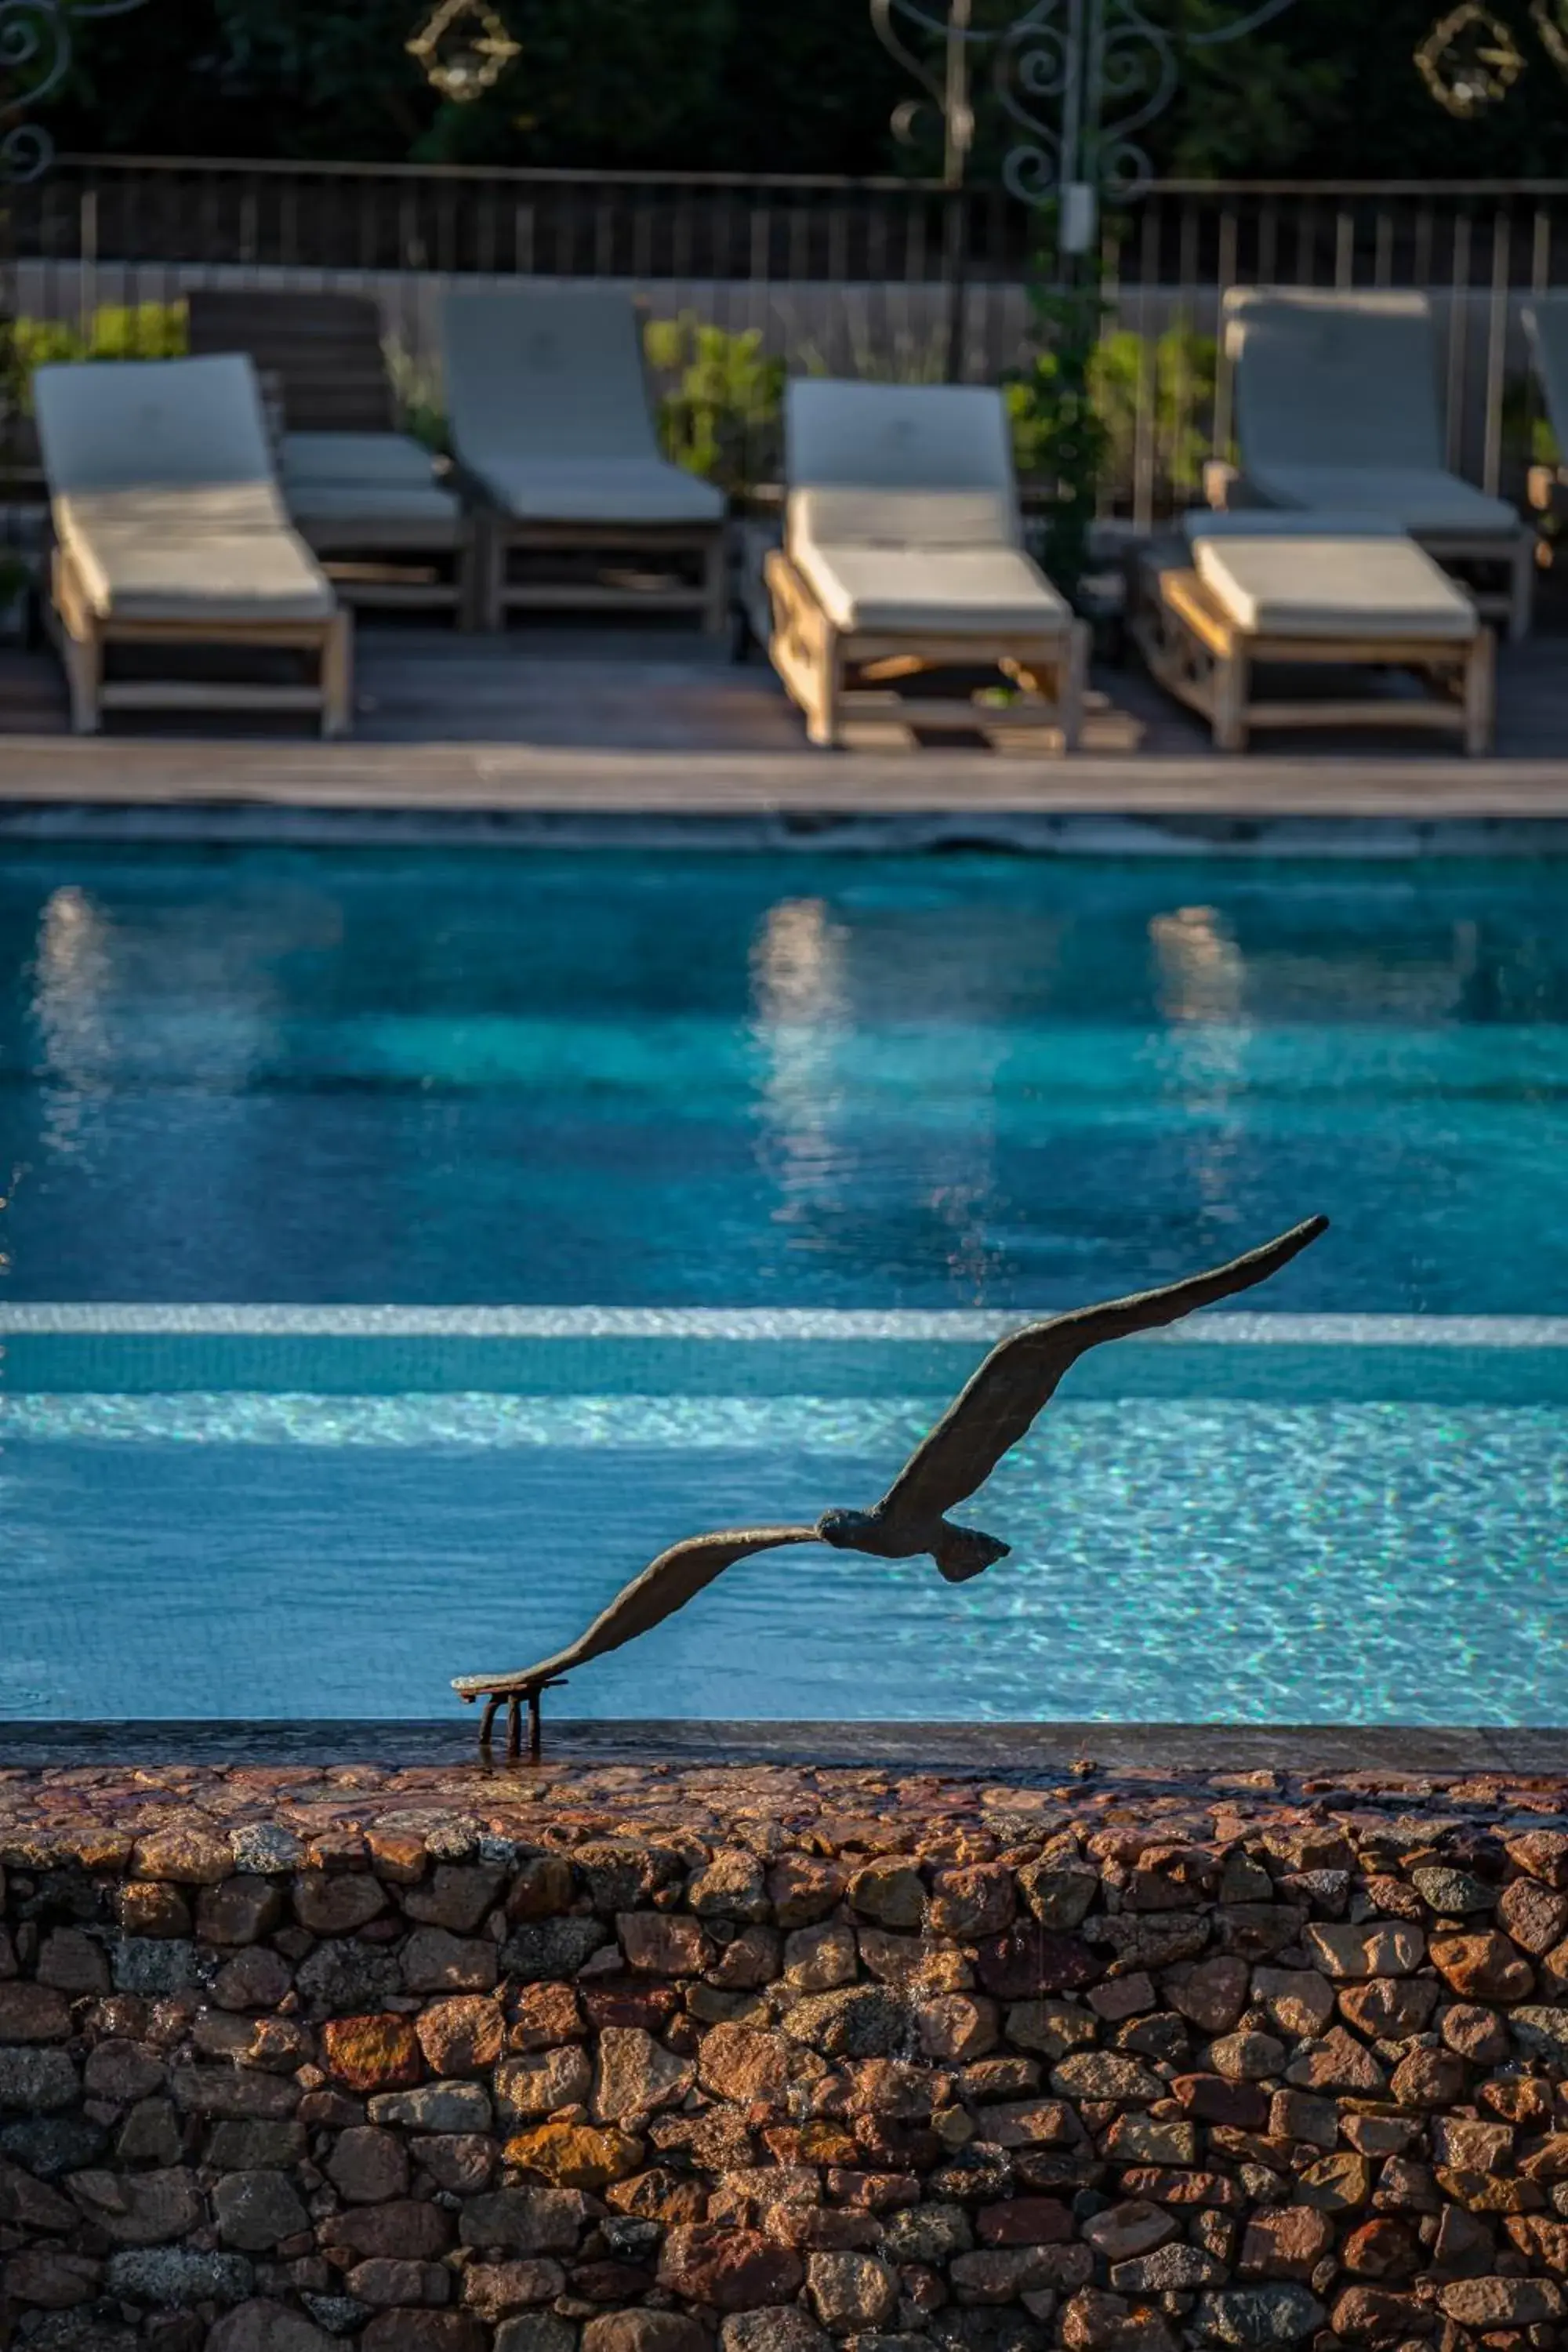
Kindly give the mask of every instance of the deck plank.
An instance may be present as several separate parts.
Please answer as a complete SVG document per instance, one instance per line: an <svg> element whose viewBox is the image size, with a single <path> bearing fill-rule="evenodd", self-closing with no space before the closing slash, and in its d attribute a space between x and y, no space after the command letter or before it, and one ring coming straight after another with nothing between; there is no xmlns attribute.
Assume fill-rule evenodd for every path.
<svg viewBox="0 0 1568 2352"><path fill-rule="evenodd" d="M100 739L70 738L58 667L47 654L0 654L0 803L270 803L302 808L688 815L933 814L1443 819L1568 818L1568 637L1552 628L1500 656L1498 753L1479 761L1394 733L1275 736L1244 757L1215 755L1199 724L1168 699L1134 662L1099 670L1082 751L1056 757L1026 732L970 738L916 733L900 715L858 729L844 752L814 751L767 664L731 665L721 649L681 629L532 626L496 638L464 638L443 627L393 621L360 626L355 735L327 745L291 724L128 716Z"/></svg>

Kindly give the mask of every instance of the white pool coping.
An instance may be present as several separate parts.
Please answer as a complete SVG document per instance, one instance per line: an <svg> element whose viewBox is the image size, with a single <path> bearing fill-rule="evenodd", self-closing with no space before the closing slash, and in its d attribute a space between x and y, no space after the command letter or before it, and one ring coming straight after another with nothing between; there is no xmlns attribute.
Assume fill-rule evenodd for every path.
<svg viewBox="0 0 1568 2352"><path fill-rule="evenodd" d="M561 1307L365 1307L313 1305L45 1302L0 1304L0 1341L8 1337L191 1337L535 1340L677 1340L721 1342L989 1342L1057 1310L873 1310ZM1487 1349L1568 1349L1568 1316L1468 1316L1285 1313L1198 1314L1168 1329L1143 1334L1139 1344Z"/></svg>

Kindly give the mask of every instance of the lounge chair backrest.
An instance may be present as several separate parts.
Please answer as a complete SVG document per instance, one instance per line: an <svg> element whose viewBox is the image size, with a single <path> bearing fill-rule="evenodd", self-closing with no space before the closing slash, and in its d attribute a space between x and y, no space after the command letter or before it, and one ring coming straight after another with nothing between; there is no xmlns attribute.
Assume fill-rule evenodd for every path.
<svg viewBox="0 0 1568 2352"><path fill-rule="evenodd" d="M189 348L195 356L245 352L258 370L277 377L281 388L285 428L291 432L387 433L397 428L397 404L385 361L380 309L371 297L331 291L218 289L193 290L188 298Z"/></svg>
<svg viewBox="0 0 1568 2352"><path fill-rule="evenodd" d="M228 355L178 360L93 362L45 364L34 372L33 393L44 466L52 496L74 499L132 490L261 489L275 493L276 485L256 374L247 356Z"/></svg>
<svg viewBox="0 0 1568 2352"><path fill-rule="evenodd" d="M1568 295L1535 295L1523 308L1522 318L1530 342L1534 369L1545 399L1548 416L1560 448L1568 452Z"/></svg>
<svg viewBox="0 0 1568 2352"><path fill-rule="evenodd" d="M847 488L942 491L987 491L1016 499L1010 431L1003 396L991 387L890 384L805 378L791 381L786 391L786 473L791 488L838 487Z"/></svg>
<svg viewBox="0 0 1568 2352"><path fill-rule="evenodd" d="M1236 364L1236 415L1243 467L1285 466L1445 470L1447 462L1436 384L1436 356L1432 318L1426 299L1417 293L1387 291L1350 294L1305 289L1243 288L1227 292L1225 303L1226 350Z"/></svg>
<svg viewBox="0 0 1568 2352"><path fill-rule="evenodd" d="M654 458L660 457L643 370L640 322L631 296L607 289L528 284L502 293L451 292L442 305L447 416L458 456L479 468L490 458Z"/></svg>
<svg viewBox="0 0 1568 2352"><path fill-rule="evenodd" d="M910 547L1017 547L1022 540L1008 420L1000 393L983 387L915 386L805 379L790 383L786 394L787 541L794 546L805 534L820 542Z"/></svg>

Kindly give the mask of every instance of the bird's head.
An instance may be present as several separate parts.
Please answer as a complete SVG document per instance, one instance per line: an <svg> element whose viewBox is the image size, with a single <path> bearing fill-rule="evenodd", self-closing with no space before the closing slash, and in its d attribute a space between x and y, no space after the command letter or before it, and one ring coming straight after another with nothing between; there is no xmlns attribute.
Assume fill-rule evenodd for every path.
<svg viewBox="0 0 1568 2352"><path fill-rule="evenodd" d="M825 1512L816 1524L816 1533L820 1540L833 1548L852 1550L858 1548L860 1538L871 1528L872 1522L867 1514L854 1510L836 1508Z"/></svg>

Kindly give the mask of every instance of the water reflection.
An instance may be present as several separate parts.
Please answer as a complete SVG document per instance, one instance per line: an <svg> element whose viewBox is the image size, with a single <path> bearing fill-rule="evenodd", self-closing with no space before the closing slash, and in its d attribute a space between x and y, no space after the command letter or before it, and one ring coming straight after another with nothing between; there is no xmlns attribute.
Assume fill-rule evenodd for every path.
<svg viewBox="0 0 1568 2352"><path fill-rule="evenodd" d="M47 899L40 917L34 970L33 1015L42 1047L42 1143L46 1150L69 1156L83 1150L89 1139L92 1099L109 1093L113 1084L112 1039L107 1009L113 987L110 925L84 891L69 885L56 889Z"/></svg>
<svg viewBox="0 0 1568 2352"><path fill-rule="evenodd" d="M1236 1179L1243 1129L1240 1104L1246 1089L1253 1026L1246 1015L1247 966L1229 924L1210 906L1188 906L1152 918L1148 931L1158 968L1158 1009L1171 1025L1162 1049L1168 1091L1175 1093L1198 1132L1189 1148L1187 1167L1206 1214L1219 1223L1240 1218Z"/></svg>
<svg viewBox="0 0 1568 2352"><path fill-rule="evenodd" d="M760 925L752 954L752 1033L764 1064L758 1105L767 1140L763 1155L779 1193L772 1216L776 1223L798 1223L812 1211L834 1208L838 1202L843 1167L835 1130L844 1099L838 1056L850 1020L845 967L847 935L821 898L780 899L767 910Z"/></svg>

